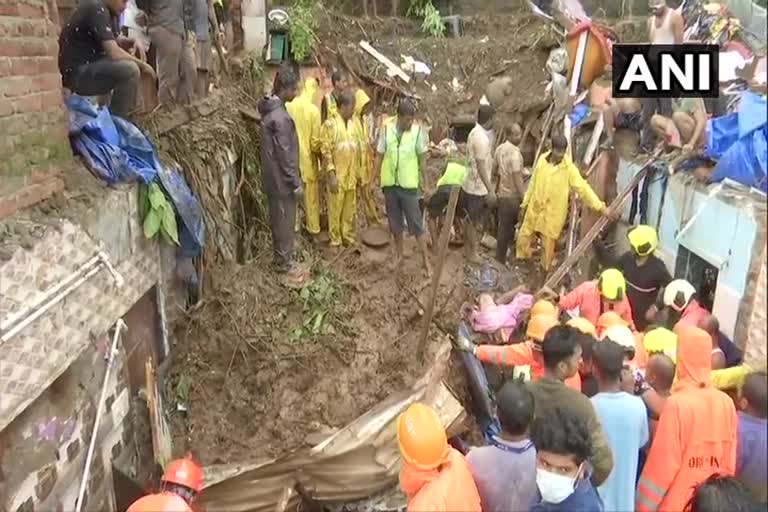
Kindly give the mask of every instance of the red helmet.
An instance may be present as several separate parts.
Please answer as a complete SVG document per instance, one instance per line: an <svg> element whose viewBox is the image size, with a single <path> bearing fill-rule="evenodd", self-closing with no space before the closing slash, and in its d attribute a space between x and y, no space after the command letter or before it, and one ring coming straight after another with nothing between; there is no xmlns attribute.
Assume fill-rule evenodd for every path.
<svg viewBox="0 0 768 512"><path fill-rule="evenodd" d="M177 495L172 493L165 492L142 497L133 503L127 510L127 512L194 512L184 499Z"/></svg>
<svg viewBox="0 0 768 512"><path fill-rule="evenodd" d="M188 458L178 459L173 461L168 465L162 478L162 482L172 483L186 487L196 492L200 492L203 488L203 468L190 458Z"/></svg>

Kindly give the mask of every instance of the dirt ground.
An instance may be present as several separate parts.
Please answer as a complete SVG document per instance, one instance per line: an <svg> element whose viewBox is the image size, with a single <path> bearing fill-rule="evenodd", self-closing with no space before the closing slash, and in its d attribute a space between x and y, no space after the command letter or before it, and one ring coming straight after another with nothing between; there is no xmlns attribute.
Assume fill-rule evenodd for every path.
<svg viewBox="0 0 768 512"><path fill-rule="evenodd" d="M458 38L426 36L415 21L401 18L354 18L327 12L321 21L319 54L323 66L349 69L357 82L370 85L375 93L374 102L386 111L394 108L395 95L411 95L417 99L421 114L432 128L432 139L438 141L447 135L451 122L467 115L472 122L478 105L491 78L509 76L515 81L515 91L498 109L502 122L514 121L524 123L524 113L543 111L547 106L543 93L547 80L544 65L550 50L559 45L559 37L548 25L524 8L515 11L495 14L482 14L464 17L464 35ZM408 85L397 79L388 79L385 68L358 46L360 40L366 40L398 65L402 56L409 56L430 66L430 75L414 74Z"/></svg>

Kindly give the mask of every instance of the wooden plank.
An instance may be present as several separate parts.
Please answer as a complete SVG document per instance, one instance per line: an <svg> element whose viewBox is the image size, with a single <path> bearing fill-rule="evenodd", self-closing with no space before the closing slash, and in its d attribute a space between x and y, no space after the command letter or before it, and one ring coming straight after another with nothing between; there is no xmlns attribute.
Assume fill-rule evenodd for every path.
<svg viewBox="0 0 768 512"><path fill-rule="evenodd" d="M368 43L367 41L360 41L359 46L381 63L386 66L389 71L394 75L398 77L406 83L410 83L410 77L400 67L396 65L387 57L382 54Z"/></svg>
<svg viewBox="0 0 768 512"><path fill-rule="evenodd" d="M448 249L451 230L454 222L456 208L460 190L460 186L455 186L451 189L445 222L443 224L438 243L438 258L432 279L431 288L431 292L428 304L426 306L419 343L417 350L417 357L423 359L425 352L426 344L434 312L434 305L442 274L444 264Z"/></svg>
<svg viewBox="0 0 768 512"><path fill-rule="evenodd" d="M151 429L154 461L164 468L171 459L172 453L170 429L165 419L162 397L158 391L157 380L157 375L153 360L150 358L145 362L146 378L147 403L149 412Z"/></svg>
<svg viewBox="0 0 768 512"><path fill-rule="evenodd" d="M561 265L549 276L539 293L553 290L565 276L568 272L583 256L603 229L608 223L611 217L622 208L626 201L630 196L631 191L637 186L647 173L650 166L656 159L659 153L658 150L646 161L640 171L638 171L629 184L615 199L575 248L572 253L568 255Z"/></svg>

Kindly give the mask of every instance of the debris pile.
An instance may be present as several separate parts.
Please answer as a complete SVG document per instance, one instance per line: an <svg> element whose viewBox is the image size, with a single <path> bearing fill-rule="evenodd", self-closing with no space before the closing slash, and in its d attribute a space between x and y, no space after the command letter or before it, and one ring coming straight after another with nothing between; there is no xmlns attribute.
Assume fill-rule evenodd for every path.
<svg viewBox="0 0 768 512"><path fill-rule="evenodd" d="M167 396L176 398L172 418L175 451L180 454L192 449L205 464L228 463L278 456L317 442L396 391L407 390L424 371L424 365L415 356L421 313L418 303L425 303L427 282L418 280L421 271L416 260L405 266L403 280L394 279L386 252L365 251L361 254L351 250L322 258L329 263L311 263L322 259L307 248L300 253L314 270L314 278L301 290L286 288L269 268L266 256L242 266L229 266L211 272L212 282L202 302L177 330L174 362ZM451 314L459 309L463 295L461 289L444 284L438 295L436 323L456 322ZM433 329L425 360L431 360L442 336L438 329ZM459 273L461 257L457 257L446 272Z"/></svg>

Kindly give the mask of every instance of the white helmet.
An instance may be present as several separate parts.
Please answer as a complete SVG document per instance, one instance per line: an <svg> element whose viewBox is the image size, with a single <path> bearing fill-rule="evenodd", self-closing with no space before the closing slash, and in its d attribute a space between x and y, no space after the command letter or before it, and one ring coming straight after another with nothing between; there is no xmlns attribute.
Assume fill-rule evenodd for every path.
<svg viewBox="0 0 768 512"><path fill-rule="evenodd" d="M678 312L682 312L688 305L696 292L696 290L692 284L683 279L676 279L669 283L665 289L663 297L663 302L665 306L669 307Z"/></svg>
<svg viewBox="0 0 768 512"><path fill-rule="evenodd" d="M609 339L620 345L626 349L635 349L635 336L629 327L621 325L615 325L606 329L602 334L601 340Z"/></svg>

